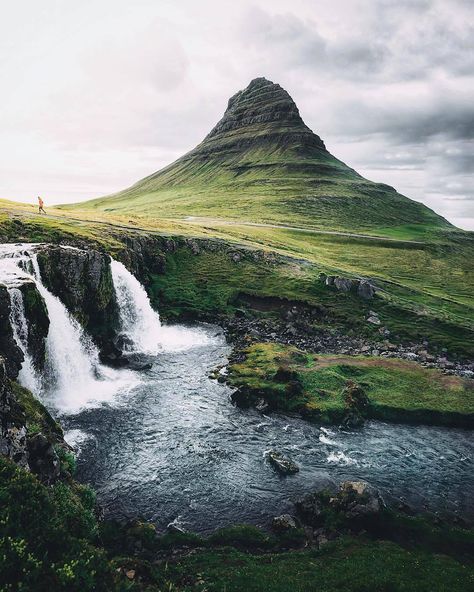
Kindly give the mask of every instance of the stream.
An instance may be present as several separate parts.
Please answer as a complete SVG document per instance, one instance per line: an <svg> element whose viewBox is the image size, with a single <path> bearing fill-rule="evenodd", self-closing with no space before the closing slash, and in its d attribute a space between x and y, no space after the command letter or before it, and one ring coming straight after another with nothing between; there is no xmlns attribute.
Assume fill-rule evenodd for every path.
<svg viewBox="0 0 474 592"><path fill-rule="evenodd" d="M223 526L238 523L267 524L272 517L292 510L293 501L310 491L348 479L363 479L380 488L387 502L404 501L415 509L474 516L472 454L472 433L461 429L368 422L362 429L347 431L317 426L299 419L274 414L266 416L254 410L240 410L230 403L230 388L208 378L209 371L225 361L230 350L219 327L201 327L205 343L193 345L184 351L163 353L142 358L152 362L152 368L142 373L143 382L110 404L85 409L78 414L62 416L67 436L78 449L78 479L94 486L107 516L122 519L140 517L153 521L161 528L174 521L188 530L206 533ZM279 476L265 459L265 452L273 448L288 455L301 466L298 474L286 477Z"/></svg>

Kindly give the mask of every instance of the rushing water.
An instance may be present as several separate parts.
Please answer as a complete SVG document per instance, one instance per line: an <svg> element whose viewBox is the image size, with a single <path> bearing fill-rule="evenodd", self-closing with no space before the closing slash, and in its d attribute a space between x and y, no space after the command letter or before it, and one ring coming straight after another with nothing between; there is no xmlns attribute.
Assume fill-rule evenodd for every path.
<svg viewBox="0 0 474 592"><path fill-rule="evenodd" d="M393 425L373 421L355 431L321 428L296 418L262 415L253 410L239 410L230 403L230 388L208 378L209 371L225 361L230 349L218 327L163 327L142 286L122 264L111 260L112 274L119 308L123 343L130 355L152 366L147 371L112 370L100 364L96 347L58 298L43 285L33 245L0 245L0 281L8 286L12 308L10 318L15 339L25 357L19 380L43 398L68 429L67 437L78 449L78 478L93 485L107 514L119 518L145 517L163 527L174 520L193 530L207 532L223 525L241 522L267 523L270 517L292 509L292 502L306 492L349 479L364 479L379 487L389 501L403 500L417 509L459 513L474 518L472 454L471 432L445 428ZM36 371L28 347L28 328L20 286L23 281L33 281L45 301L51 323L47 339L47 366L41 378ZM281 478L266 461L265 453L272 448L291 456L301 467L299 474Z"/></svg>
<svg viewBox="0 0 474 592"><path fill-rule="evenodd" d="M217 327L207 327L207 344L193 347L184 352L167 352L150 359L154 365L144 375L142 384L112 405L89 409L65 419L70 436L78 445L78 477L93 485L108 515L119 518L144 517L163 527L175 520L192 530L206 532L223 525L242 522L265 524L273 516L292 509L292 502L306 492L348 478L364 479L379 487L390 502L403 499L415 508L474 515L472 492L474 485L471 433L463 430L420 426L406 426L371 422L361 429L344 432L334 428L321 428L299 419L275 415L265 416L253 410L239 410L230 403L230 388L208 378L209 370L226 360L229 348ZM278 476L266 460L265 454L270 448L289 454L300 466L300 473L289 477Z"/></svg>

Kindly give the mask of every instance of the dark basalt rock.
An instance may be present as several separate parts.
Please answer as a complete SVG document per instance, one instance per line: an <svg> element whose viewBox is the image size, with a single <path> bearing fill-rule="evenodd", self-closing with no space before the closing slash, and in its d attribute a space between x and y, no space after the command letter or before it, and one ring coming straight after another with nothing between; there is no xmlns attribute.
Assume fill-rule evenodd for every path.
<svg viewBox="0 0 474 592"><path fill-rule="evenodd" d="M7 375L4 360L0 357L0 453L10 459L23 468L28 468L28 461L26 445L26 438L27 432L25 424L25 415L15 399Z"/></svg>
<svg viewBox="0 0 474 592"><path fill-rule="evenodd" d="M304 496L303 498L295 503L295 507L298 515L301 519L303 523L313 527L320 527L323 523L323 511L324 507L319 492L314 492Z"/></svg>
<svg viewBox="0 0 474 592"><path fill-rule="evenodd" d="M276 532L280 532L278 533L285 532L298 528L297 522L295 518L289 514L285 514L278 516L274 517L272 521L272 529Z"/></svg>
<svg viewBox="0 0 474 592"><path fill-rule="evenodd" d="M34 282L24 282L19 288L23 295L23 300L26 317L28 321L28 334L29 352L33 359L36 368L41 369L44 367L45 359L45 347L50 323L45 302L38 291Z"/></svg>
<svg viewBox="0 0 474 592"><path fill-rule="evenodd" d="M29 438L27 442L28 456L28 463L32 472L36 474L42 481L48 484L54 483L60 476L60 461L52 445L49 441L43 434L39 433Z"/></svg>
<svg viewBox="0 0 474 592"><path fill-rule="evenodd" d="M297 464L287 457L276 451L272 451L268 452L267 457L270 463L276 470L276 471L282 475L288 475L295 474L299 472L299 468Z"/></svg>
<svg viewBox="0 0 474 592"><path fill-rule="evenodd" d="M369 484L363 481L346 481L340 484L340 489L336 496L330 499L330 504L333 509L344 514L347 519L356 520L360 520L380 514L385 507L383 500L378 491Z"/></svg>
<svg viewBox="0 0 474 592"><path fill-rule="evenodd" d="M55 246L45 246L38 252L38 261L43 281L46 287L64 303L68 310L86 329L100 346L115 336L114 328L118 323L118 313L111 273L109 256L93 249L85 250Z"/></svg>
<svg viewBox="0 0 474 592"><path fill-rule="evenodd" d="M17 377L24 359L23 353L14 340L12 328L10 322L11 305L10 296L5 285L0 285L0 354L3 358L3 363L8 377L14 379Z"/></svg>

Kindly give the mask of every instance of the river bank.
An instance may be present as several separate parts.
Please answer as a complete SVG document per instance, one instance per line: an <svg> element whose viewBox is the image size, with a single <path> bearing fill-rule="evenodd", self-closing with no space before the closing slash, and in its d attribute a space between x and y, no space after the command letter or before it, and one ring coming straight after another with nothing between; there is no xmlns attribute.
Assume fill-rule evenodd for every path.
<svg viewBox="0 0 474 592"><path fill-rule="evenodd" d="M303 417L318 422L349 426L361 425L366 418L415 424L445 425L472 428L474 424L474 383L472 379L424 367L413 361L384 356L325 354L314 354L294 347L272 342L256 343L234 351L224 378L235 390L232 400L244 407L252 406L263 412L275 411L297 413Z"/></svg>

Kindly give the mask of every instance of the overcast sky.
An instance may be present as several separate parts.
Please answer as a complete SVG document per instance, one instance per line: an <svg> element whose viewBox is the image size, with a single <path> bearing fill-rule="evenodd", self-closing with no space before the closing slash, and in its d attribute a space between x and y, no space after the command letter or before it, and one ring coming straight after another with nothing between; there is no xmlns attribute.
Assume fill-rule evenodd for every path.
<svg viewBox="0 0 474 592"><path fill-rule="evenodd" d="M474 229L474 0L219 0L0 0L0 197L32 202L41 193L47 203L71 202L112 193L161 168L197 144L223 114L229 97L259 75L280 83L294 98L306 123L322 137L331 152L370 179L391 184L401 192L432 207L460 227Z"/></svg>

